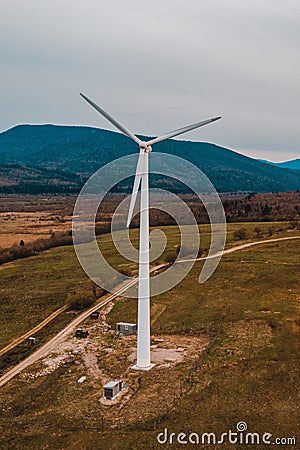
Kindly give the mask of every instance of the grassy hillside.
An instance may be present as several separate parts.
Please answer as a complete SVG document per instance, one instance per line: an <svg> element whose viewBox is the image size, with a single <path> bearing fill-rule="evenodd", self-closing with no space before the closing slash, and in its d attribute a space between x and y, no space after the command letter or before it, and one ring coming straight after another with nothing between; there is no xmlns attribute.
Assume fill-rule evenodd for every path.
<svg viewBox="0 0 300 450"><path fill-rule="evenodd" d="M105 164L114 159L136 152L134 144L127 138L119 133L115 133L110 131L85 127L58 126L48 125L21 125L0 134L0 158L1 164L15 163L62 173L68 178L72 174L81 174L84 179ZM300 174L294 171L271 166L222 147L208 143L170 140L159 144L155 147L155 151L164 152L185 158L200 168L210 179L218 191L253 191L257 192L288 191L300 189ZM17 188L9 187L5 187L5 192L18 192ZM27 182L25 173L22 182ZM173 181L173 188L178 187Z"/></svg>
<svg viewBox="0 0 300 450"><path fill-rule="evenodd" d="M130 365L127 356L134 341L114 339L112 335L105 335L95 329L84 354L78 353L75 363L62 365L50 373L30 378L18 377L2 389L0 396L2 426L0 444L3 448L38 449L42 448L61 449L126 449L130 450L163 448L156 441L157 434L167 427L170 433L213 432L219 434L236 429L237 422L246 421L249 432L270 433L275 437L296 437L299 421L296 401L299 391L299 260L300 242L296 240L263 245L225 256L212 278L202 286L197 281L202 262L198 262L185 280L171 291L152 299L152 331L155 336L174 338L177 342L210 339L212 345L204 352L195 347L190 357L184 362L168 368L157 367L148 373L137 373L129 370ZM10 298L15 290L14 300L25 313L34 279L39 267L39 276L34 297L41 297L40 308L49 307L50 297L64 285L69 289L73 279L80 288L87 286L69 249L52 249L43 257L30 258L25 269L25 261L17 261L14 269L9 265L1 287ZM102 406L99 402L102 392L102 383L92 379L86 365L92 363L87 359L96 340L95 351L98 370L110 379L122 377L129 383L129 392L134 394L128 402L122 402L113 407ZM136 320L136 302L129 299L117 301L106 320L114 326L116 318ZM234 232L239 225L230 224L229 245L234 245ZM88 372L88 380L80 386L76 380ZM176 237L172 228L167 232L172 238L169 244L173 247ZM107 236L103 243L109 253L111 244ZM42 370L41 364L29 370L35 374ZM248 227L248 233L254 235L254 224ZM19 268L25 278L15 278ZM14 279L14 288L7 288ZM251 449L264 447L252 445ZM57 277L51 278L54 271ZM215 448L228 448L223 445Z"/></svg>
<svg viewBox="0 0 300 450"><path fill-rule="evenodd" d="M68 246L49 249L35 256L3 264L0 268L1 273L0 286L1 293L0 314L0 327L2 331L0 335L0 349L16 337L24 333L36 325L54 311L65 304L69 293L74 292L86 292L92 290L93 284L86 275L79 263L75 254L73 246ZM255 230L258 224L254 223L242 224L235 223L228 224L226 248L257 240L257 234ZM272 236L270 236L270 223L259 223L260 231L259 239L265 239L288 236L299 235L299 230L289 230L289 224L284 222L272 224ZM121 265L128 261L116 253L110 235L100 235L98 239L101 250L111 265L117 269L125 268ZM159 258L156 262L164 262L170 255L175 254L175 247L181 242L178 227L160 227L165 232L168 239L168 244L164 253ZM204 254L208 250L210 242L210 225L200 225L201 244ZM133 244L138 246L139 233L138 229L134 229L130 231ZM242 229L246 230L246 238L242 239L235 236L236 231Z"/></svg>

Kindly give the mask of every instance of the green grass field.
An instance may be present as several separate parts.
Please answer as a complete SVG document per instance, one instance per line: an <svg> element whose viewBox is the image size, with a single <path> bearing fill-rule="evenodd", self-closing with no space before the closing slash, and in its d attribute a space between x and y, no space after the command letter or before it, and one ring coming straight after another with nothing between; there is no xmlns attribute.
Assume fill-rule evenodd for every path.
<svg viewBox="0 0 300 450"><path fill-rule="evenodd" d="M137 418L130 410L107 412L99 407L101 385L84 385L78 389L76 380L82 372L82 366L62 367L50 375L26 384L17 378L3 388L0 395L1 413L1 432L0 445L4 448L29 449L150 449L163 448L156 442L156 434L166 428L171 432L213 432L220 434L236 427L238 421L247 421L249 431L260 433L268 432L277 437L295 437L299 426L299 341L300 317L299 293L300 245L299 239L257 246L224 256L214 275L203 285L198 284L198 276L203 262L197 262L185 280L170 291L152 299L153 323L151 332L155 335L216 337L208 351L203 353L196 352L186 364L181 363L173 370L154 368L151 372L140 375L143 381L142 386L132 401L132 410L139 407ZM1 268L1 317L1 347L14 337L26 331L53 311L64 304L69 290L91 290L91 284L80 267L71 248L65 247L51 250L32 258L16 261ZM106 319L113 327L117 320L136 321L136 300L119 299ZM297 231L287 231L287 224L258 224L262 230L259 239L296 235ZM234 230L242 227L247 229L249 241L256 240L255 224L228 224L228 247L245 242L234 239ZM112 374L119 375L126 360L123 354L128 350L125 344L108 343L116 348L116 357L105 360L103 367L116 359L118 368L111 368ZM109 236L101 236L100 243L114 265L123 264L123 260L113 253ZM169 239L167 252L172 252L179 240L173 227L165 229ZM120 430L105 424L105 413L122 423ZM147 401L155 405L159 395L162 399L147 415ZM207 248L209 236L203 233L203 249ZM168 391L167 401L161 391L163 385ZM137 230L133 230L133 241L137 242ZM179 384L183 390L182 396L177 393ZM206 448L232 448L218 445ZM265 447L252 445L251 449ZM234 448L246 448L237 444ZM169 448L182 448L174 445Z"/></svg>
<svg viewBox="0 0 300 450"><path fill-rule="evenodd" d="M21 335L36 325L54 311L65 304L69 293L91 291L93 284L82 269L76 257L72 246L51 249L32 257L16 261L0 266L0 290L1 294L0 315L0 349L17 336ZM255 231L256 223L247 224L229 224L226 245L228 247L252 240L257 238ZM124 258L117 254L113 246L110 235L103 235L98 238L102 252L113 267L120 269L127 262ZM297 235L297 230L288 230L288 223L263 223L258 225L262 229L259 239L266 239L270 237L269 229L273 229L273 237ZM174 253L176 247L180 242L180 236L177 227L164 227L168 240L168 246L157 262L164 261L169 254ZM210 240L209 227L206 225L200 226L201 245L203 251L207 250ZM248 236L247 240L237 240L233 237L235 229L246 228ZM133 245L138 246L138 229L131 231ZM136 264L132 263L131 268L135 273Z"/></svg>

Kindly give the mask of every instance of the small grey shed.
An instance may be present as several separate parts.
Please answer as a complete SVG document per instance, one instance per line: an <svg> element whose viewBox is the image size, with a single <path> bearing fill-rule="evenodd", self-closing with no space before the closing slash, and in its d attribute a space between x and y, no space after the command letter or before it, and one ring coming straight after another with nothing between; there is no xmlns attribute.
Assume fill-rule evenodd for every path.
<svg viewBox="0 0 300 450"><path fill-rule="evenodd" d="M104 386L104 398L108 400L112 400L122 391L123 387L123 381L111 381Z"/></svg>
<svg viewBox="0 0 300 450"><path fill-rule="evenodd" d="M136 332L137 330L137 326L135 323L131 323L119 322L116 325L116 331L126 334L132 334Z"/></svg>

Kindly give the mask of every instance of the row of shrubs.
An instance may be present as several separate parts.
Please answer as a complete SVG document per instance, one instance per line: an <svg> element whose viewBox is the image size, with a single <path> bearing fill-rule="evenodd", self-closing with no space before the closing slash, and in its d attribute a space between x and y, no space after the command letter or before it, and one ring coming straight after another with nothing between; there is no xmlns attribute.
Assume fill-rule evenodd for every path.
<svg viewBox="0 0 300 450"><path fill-rule="evenodd" d="M286 226L282 227L282 226L275 230L274 228L270 226L266 229L264 229L258 226L254 227L253 232L254 230L254 237L258 238L266 236L271 236L276 232L281 232L287 230L299 230L300 228L300 222L298 221L292 221ZM236 240L244 240L253 237L253 236L250 231L245 228L242 227L236 230L235 230L233 234L233 238Z"/></svg>
<svg viewBox="0 0 300 450"><path fill-rule="evenodd" d="M19 244L14 244L12 247L0 250L0 265L18 259L24 258L35 255L45 250L52 248L61 246L72 245L73 241L72 236L72 230L64 232L55 232L48 238L40 239L26 243L22 239ZM237 240L243 240L249 237L247 229L242 227L234 231L233 237ZM104 223L96 226L96 235L98 235L110 232L110 223ZM177 258L179 251L179 247L170 254L166 254L166 262L173 263ZM300 229L300 221L291 221L288 227L290 229ZM254 232L257 238L265 234L260 227L255 227ZM273 228L270 226L267 232L271 237L273 234ZM198 256L199 258L203 253L203 249L199 249ZM183 256L188 256L188 251L184 252Z"/></svg>
<svg viewBox="0 0 300 450"><path fill-rule="evenodd" d="M67 298L67 302L69 306L68 309L72 311L80 311L84 310L93 305L96 300L101 297L105 295L107 291L95 285L93 285L92 291L88 292L74 292L68 293Z"/></svg>
<svg viewBox="0 0 300 450"><path fill-rule="evenodd" d="M43 238L33 241L27 243L21 240L19 244L15 244L11 247L0 250L0 265L14 260L36 255L40 253L45 250L56 247L71 245L73 244L72 232L70 229L69 231L52 233L49 238ZM96 226L96 235L104 234L110 231L110 224L102 224Z"/></svg>
<svg viewBox="0 0 300 450"><path fill-rule="evenodd" d="M67 232L60 232L54 233L48 238L38 239L38 240L26 243L22 239L19 244L14 244L11 248L2 249L0 252L0 264L6 263L14 260L24 258L35 255L45 250L55 247L68 245L72 244L72 232L71 231Z"/></svg>

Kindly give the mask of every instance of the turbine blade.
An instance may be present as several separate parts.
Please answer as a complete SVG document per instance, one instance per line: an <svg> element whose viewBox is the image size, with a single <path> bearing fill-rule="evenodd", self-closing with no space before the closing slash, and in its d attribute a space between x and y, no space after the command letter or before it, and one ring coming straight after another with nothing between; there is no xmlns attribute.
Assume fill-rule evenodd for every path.
<svg viewBox="0 0 300 450"><path fill-rule="evenodd" d="M128 228L131 222L138 192L141 180L142 175L143 163L142 156L142 152L140 152L137 164L136 172L134 182L129 209L127 221L127 228Z"/></svg>
<svg viewBox="0 0 300 450"><path fill-rule="evenodd" d="M222 118L220 117L216 117L214 118L208 119L201 122L195 123L178 129L173 131L168 132L162 135L147 142L145 143L148 145L152 145L163 141L182 134L192 130L208 124L220 119Z"/></svg>
<svg viewBox="0 0 300 450"><path fill-rule="evenodd" d="M103 109L96 104L90 99L86 96L80 92L80 96L86 101L103 116L111 123L120 131L127 136L137 143L139 146L142 142L142 141L132 133L124 126L121 124Z"/></svg>

